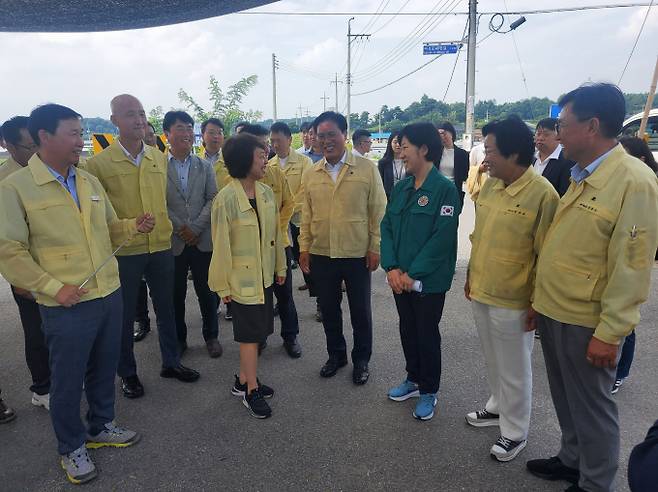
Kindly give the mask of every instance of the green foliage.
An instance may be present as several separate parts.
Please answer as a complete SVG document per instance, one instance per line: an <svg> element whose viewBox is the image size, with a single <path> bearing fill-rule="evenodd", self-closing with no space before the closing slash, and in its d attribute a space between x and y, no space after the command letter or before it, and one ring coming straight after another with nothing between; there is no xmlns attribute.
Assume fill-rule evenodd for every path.
<svg viewBox="0 0 658 492"><path fill-rule="evenodd" d="M179 99L189 110L193 112L196 120L200 122L212 117L221 119L229 132L238 121L244 120L254 122L262 117L262 112L250 110L247 111L240 109L244 98L253 87L257 84L258 80L257 75L253 75L243 78L234 84L230 86L226 92L223 91L214 75L210 75L209 88L209 99L211 106L209 110L205 110L192 96L182 89L179 90L178 95Z"/></svg>
<svg viewBox="0 0 658 492"><path fill-rule="evenodd" d="M162 126L164 117L164 111L162 106L157 106L149 111L147 119L153 125L156 134L162 134L163 132Z"/></svg>
<svg viewBox="0 0 658 492"><path fill-rule="evenodd" d="M116 134L117 130L115 126L108 120L103 118L97 117L92 118L82 118L82 126L86 136L92 133L107 133Z"/></svg>

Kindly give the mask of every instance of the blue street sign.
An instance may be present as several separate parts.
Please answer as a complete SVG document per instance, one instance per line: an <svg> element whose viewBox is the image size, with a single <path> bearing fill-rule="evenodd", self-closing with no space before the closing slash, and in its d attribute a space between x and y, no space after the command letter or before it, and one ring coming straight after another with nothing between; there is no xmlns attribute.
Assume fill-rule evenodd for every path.
<svg viewBox="0 0 658 492"><path fill-rule="evenodd" d="M423 54L426 55L454 54L455 54L459 51L460 45L452 43L423 43Z"/></svg>
<svg viewBox="0 0 658 492"><path fill-rule="evenodd" d="M550 105L549 116L551 118L558 118L561 108L558 104L552 104Z"/></svg>

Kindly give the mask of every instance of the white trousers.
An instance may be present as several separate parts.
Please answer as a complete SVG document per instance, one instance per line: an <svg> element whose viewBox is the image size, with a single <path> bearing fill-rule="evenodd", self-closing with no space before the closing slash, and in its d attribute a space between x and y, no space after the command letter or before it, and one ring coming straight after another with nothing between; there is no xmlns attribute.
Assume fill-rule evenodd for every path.
<svg viewBox="0 0 658 492"><path fill-rule="evenodd" d="M491 395L485 407L487 411L500 415L500 430L503 437L516 441L525 440L528 434L532 400L532 365L531 356L534 343L534 332L524 332L524 325L527 314L527 310L516 310L491 306L472 300L473 313L487 367L488 381Z"/></svg>

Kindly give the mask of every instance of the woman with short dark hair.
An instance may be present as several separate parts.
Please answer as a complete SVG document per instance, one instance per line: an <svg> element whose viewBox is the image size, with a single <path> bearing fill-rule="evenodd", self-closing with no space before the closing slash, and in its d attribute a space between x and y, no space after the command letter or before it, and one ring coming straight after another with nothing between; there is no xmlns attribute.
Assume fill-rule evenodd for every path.
<svg viewBox="0 0 658 492"><path fill-rule="evenodd" d="M420 397L412 416L422 421L433 418L441 374L441 339L439 328L446 293L450 288L455 269L457 244L457 231L460 202L456 189L450 181L439 173L434 164L442 154L442 143L434 126L428 122L405 126L398 137L402 147L401 155L409 175L394 186L381 227L381 263L387 274L388 283L393 292L399 316L399 329L406 362L406 378L402 383L389 391L387 396L394 401L403 401L413 397Z"/></svg>
<svg viewBox="0 0 658 492"><path fill-rule="evenodd" d="M226 304L231 303L232 309L234 340L240 343L240 369L231 392L234 396L243 396L243 403L255 418L268 418L272 412L265 399L273 396L273 390L257 380L258 347L273 331L273 292L272 285L275 272L277 284L281 285L285 282L286 264L274 192L268 187L258 181L263 178L268 160L266 146L253 135L242 133L227 140L223 149L225 164L232 179L217 195L213 203L212 216L213 253L209 274L209 285L222 299Z"/></svg>

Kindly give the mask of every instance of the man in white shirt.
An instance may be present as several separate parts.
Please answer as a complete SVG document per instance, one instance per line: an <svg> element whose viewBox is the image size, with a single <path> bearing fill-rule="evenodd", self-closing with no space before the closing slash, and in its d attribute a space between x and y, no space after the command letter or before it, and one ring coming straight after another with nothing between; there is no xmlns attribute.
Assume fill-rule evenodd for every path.
<svg viewBox="0 0 658 492"><path fill-rule="evenodd" d="M312 151L312 137L309 131L311 128L311 122L305 122L301 124L300 129L302 136L302 146L295 150L304 155L306 155Z"/></svg>
<svg viewBox="0 0 658 492"><path fill-rule="evenodd" d="M557 132L557 119L553 118L546 118L539 121L536 127L535 136L535 146L537 150L533 167L537 173L545 177L553 186L561 197L565 194L570 184L571 168L576 164L563 156L562 145L560 144Z"/></svg>
<svg viewBox="0 0 658 492"><path fill-rule="evenodd" d="M368 131L363 129L359 129L354 132L352 136L353 147L352 154L358 157L363 157L367 158L366 155L370 151L372 144L371 133Z"/></svg>

